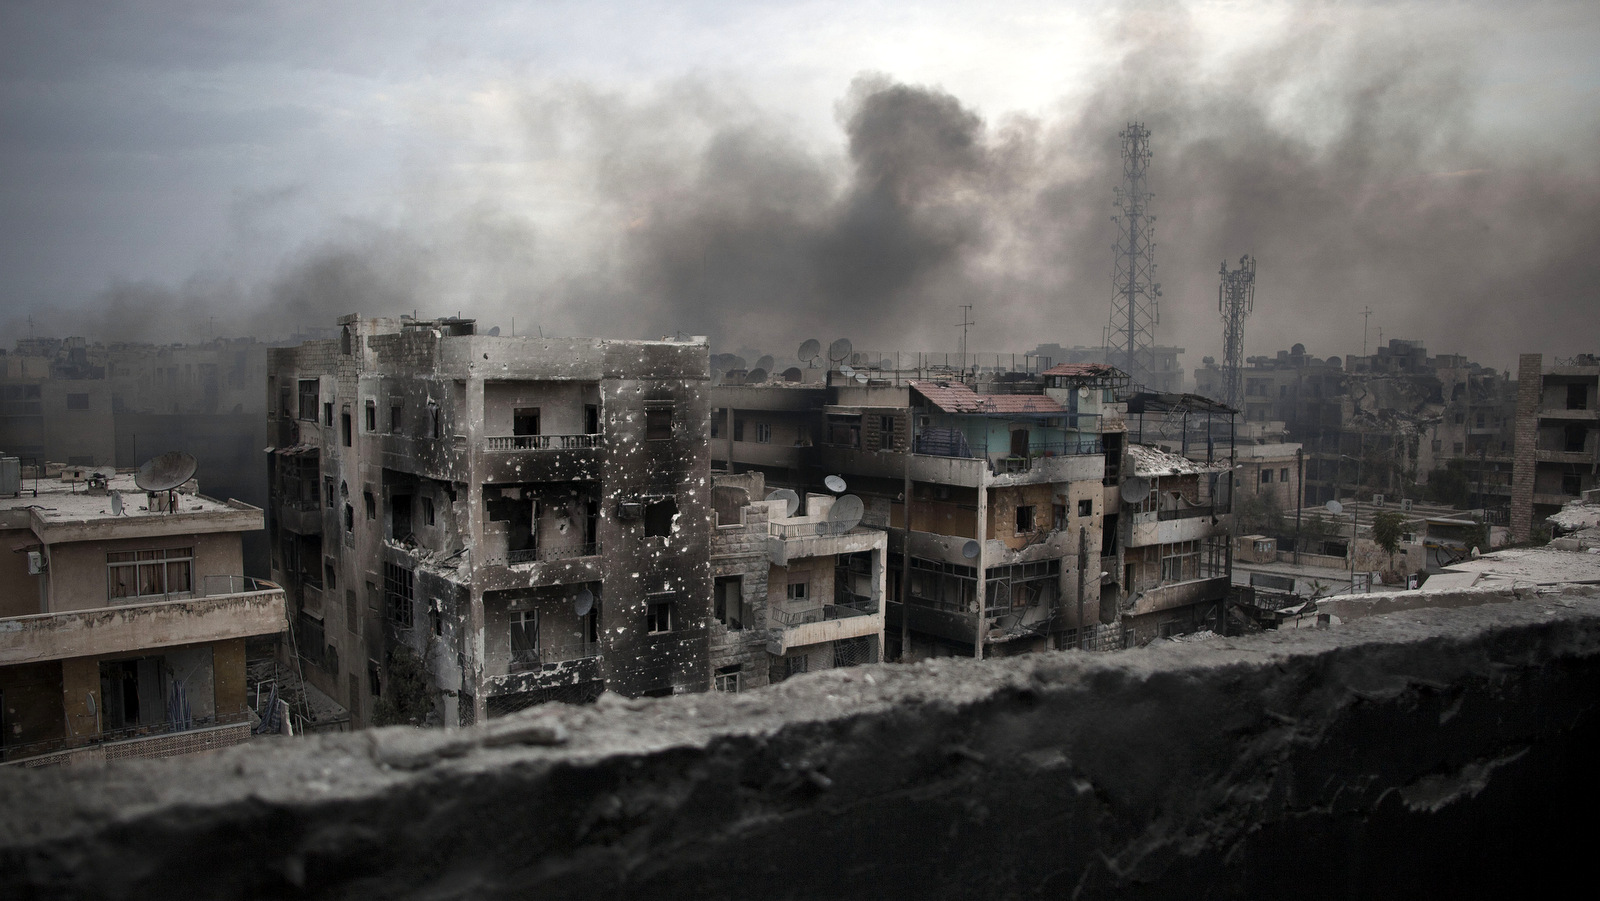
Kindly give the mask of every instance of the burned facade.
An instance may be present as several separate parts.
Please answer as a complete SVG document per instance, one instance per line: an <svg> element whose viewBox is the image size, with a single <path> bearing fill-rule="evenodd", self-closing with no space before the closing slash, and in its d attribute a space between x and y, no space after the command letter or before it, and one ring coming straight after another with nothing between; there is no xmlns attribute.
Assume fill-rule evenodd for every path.
<svg viewBox="0 0 1600 901"><path fill-rule="evenodd" d="M1545 520L1567 504L1600 485L1600 393L1600 359L1591 354L1557 361L1546 368L1541 354L1523 354L1519 358L1510 526L1512 540L1528 540L1534 529L1544 527Z"/></svg>
<svg viewBox="0 0 1600 901"><path fill-rule="evenodd" d="M0 554L0 759L32 766L171 756L228 746L248 740L251 727L246 694L246 639L280 634L285 628L285 596L280 587L244 576L241 535L262 528L263 510L235 500L220 501L198 494L193 481L173 492L145 493L128 474L77 468L23 469L15 457L0 459L0 538L8 551Z"/></svg>
<svg viewBox="0 0 1600 901"><path fill-rule="evenodd" d="M394 320L347 316L338 338L271 351L268 376L269 418L276 438L271 467L273 572L292 598L295 645L312 684L347 705L356 724L407 718L454 726L547 700L585 700L605 689L633 697L710 689L707 642L712 590L708 557L712 505L706 426L707 347L702 340L653 342L484 336L467 320Z"/></svg>

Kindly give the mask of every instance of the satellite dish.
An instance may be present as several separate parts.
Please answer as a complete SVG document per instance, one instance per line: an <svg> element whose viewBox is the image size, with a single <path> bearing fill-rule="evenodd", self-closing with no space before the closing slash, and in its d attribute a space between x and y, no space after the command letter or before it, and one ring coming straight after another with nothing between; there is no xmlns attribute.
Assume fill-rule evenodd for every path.
<svg viewBox="0 0 1600 901"><path fill-rule="evenodd" d="M767 380L768 374L767 370L763 368L757 368L751 370L746 373L745 380L747 384L758 384Z"/></svg>
<svg viewBox="0 0 1600 901"><path fill-rule="evenodd" d="M786 518L794 516L799 507L800 501L798 494L793 490L785 488L780 488L769 493L765 499L769 501L782 500L786 502L786 511L784 515Z"/></svg>
<svg viewBox="0 0 1600 901"><path fill-rule="evenodd" d="M969 540L962 546L962 556L967 559L976 559L979 555L981 548L980 544L975 540Z"/></svg>
<svg viewBox="0 0 1600 901"><path fill-rule="evenodd" d="M824 478L824 483L828 490L837 494L847 490L847 484L844 479L837 475L830 475Z"/></svg>
<svg viewBox="0 0 1600 901"><path fill-rule="evenodd" d="M850 358L853 351L853 345L847 338L840 338L831 343L828 349L828 356L831 362L836 363L840 363Z"/></svg>
<svg viewBox="0 0 1600 901"><path fill-rule="evenodd" d="M724 376L722 372L718 370L713 370L711 374L710 383L713 386L718 386L722 384Z"/></svg>
<svg viewBox="0 0 1600 901"><path fill-rule="evenodd" d="M577 616L584 616L588 614L593 610L595 598L591 590L584 587L574 599L574 611Z"/></svg>
<svg viewBox="0 0 1600 901"><path fill-rule="evenodd" d="M1327 511L1333 515L1340 515L1343 510L1342 504L1336 500L1328 500L1324 506Z"/></svg>
<svg viewBox="0 0 1600 901"><path fill-rule="evenodd" d="M847 378L852 378L855 374L855 369L847 364L840 367L839 371Z"/></svg>
<svg viewBox="0 0 1600 901"><path fill-rule="evenodd" d="M178 451L172 451L153 458L141 465L135 475L135 482L138 487L147 492L163 491L177 488L187 482L194 476L197 466L197 461L192 455Z"/></svg>
<svg viewBox="0 0 1600 901"><path fill-rule="evenodd" d="M498 337L501 333L500 326L494 326L489 329L488 335L494 337Z"/></svg>
<svg viewBox="0 0 1600 901"><path fill-rule="evenodd" d="M1078 394L1080 398L1087 399L1089 396L1089 391L1087 387L1080 387L1078 390Z"/></svg>
<svg viewBox="0 0 1600 901"><path fill-rule="evenodd" d="M1136 504L1145 500L1151 492L1151 483L1146 477L1133 476L1124 480L1119 490L1120 497L1125 503Z"/></svg>
<svg viewBox="0 0 1600 901"><path fill-rule="evenodd" d="M111 511L113 516L121 516L124 511L124 504L122 495L120 490L111 490L110 495Z"/></svg>
<svg viewBox="0 0 1600 901"><path fill-rule="evenodd" d="M829 531L833 534L843 534L858 526L864 515L864 504L859 497L852 495L845 495L837 499L830 510L827 522Z"/></svg>
<svg viewBox="0 0 1600 901"><path fill-rule="evenodd" d="M854 380L861 384L867 384L871 380L865 372L857 371L854 374Z"/></svg>
<svg viewBox="0 0 1600 901"><path fill-rule="evenodd" d="M794 383L800 382L803 376L802 370L797 367L790 367L781 374L784 381Z"/></svg>
<svg viewBox="0 0 1600 901"><path fill-rule="evenodd" d="M799 361L808 364L815 360L821 354L821 347L820 342L816 339L807 339L800 346L798 350L797 357Z"/></svg>
<svg viewBox="0 0 1600 901"><path fill-rule="evenodd" d="M776 362L772 355L762 355L756 362L756 368L761 369L771 370Z"/></svg>

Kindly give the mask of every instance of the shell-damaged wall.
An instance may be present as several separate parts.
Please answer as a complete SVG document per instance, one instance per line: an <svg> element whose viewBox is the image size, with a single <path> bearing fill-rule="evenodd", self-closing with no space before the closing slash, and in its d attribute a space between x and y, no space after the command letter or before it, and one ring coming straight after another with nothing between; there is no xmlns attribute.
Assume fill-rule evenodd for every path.
<svg viewBox="0 0 1600 901"><path fill-rule="evenodd" d="M1328 630L1296 630L1106 654L1054 652L990 661L943 659L912 665L882 664L804 675L756 693L548 706L462 731L389 729L252 745L200 757L63 771L1 773L7 815L0 819L0 873L12 897L167 897L202 893L218 897L395 898L1175 898L1516 898L1589 883L1590 821L1600 799L1592 752L1600 738L1600 598L1533 595L1475 607L1369 617Z"/></svg>

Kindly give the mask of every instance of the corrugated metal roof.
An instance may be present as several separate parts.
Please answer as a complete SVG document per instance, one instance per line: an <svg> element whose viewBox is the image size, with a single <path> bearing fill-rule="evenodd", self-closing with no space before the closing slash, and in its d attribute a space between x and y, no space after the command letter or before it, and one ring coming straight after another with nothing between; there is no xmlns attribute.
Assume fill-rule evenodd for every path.
<svg viewBox="0 0 1600 901"><path fill-rule="evenodd" d="M1057 402L1045 395L997 394L978 394L964 384L913 380L910 386L942 412L963 414L1028 415L1052 415L1066 412Z"/></svg>

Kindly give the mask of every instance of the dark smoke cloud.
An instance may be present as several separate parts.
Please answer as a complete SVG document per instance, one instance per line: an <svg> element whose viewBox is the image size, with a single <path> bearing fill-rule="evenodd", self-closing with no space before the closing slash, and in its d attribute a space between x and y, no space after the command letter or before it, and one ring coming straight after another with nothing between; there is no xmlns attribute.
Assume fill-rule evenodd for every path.
<svg viewBox="0 0 1600 901"><path fill-rule="evenodd" d="M1189 348L1188 366L1221 346L1215 302L1217 264L1249 252L1259 260L1257 312L1247 325L1247 354L1270 353L1299 340L1317 355L1359 351L1363 306L1373 307L1373 330L1508 367L1519 350L1568 354L1595 349L1591 293L1600 276L1600 158L1594 141L1535 151L1488 137L1478 122L1482 35L1465 28L1399 29L1385 10L1303 9L1271 43L1217 64L1181 7L1131 7L1111 24L1122 55L1100 83L1050 115L986 118L944 89L860 75L837 105L843 147L820 147L731 87L701 78L664 85L645 98L578 86L530 91L522 101L529 159L559 172L567 217L557 223L496 199L486 187L466 209L425 209L406 226L352 226L342 238L303 250L260 286L202 278L175 290L120 285L101 298L106 332L169 335L138 323L200 320L212 308L253 310L230 324L269 335L331 322L339 312L465 314L503 325L515 315L522 331L635 337L677 333L710 334L720 348L758 347L782 354L803 338L849 335L859 347L953 349L959 304L975 304L974 348L1023 351L1040 342L1098 344L1110 314L1112 189L1122 178L1117 133L1132 119L1150 126L1162 304L1158 341Z"/></svg>

